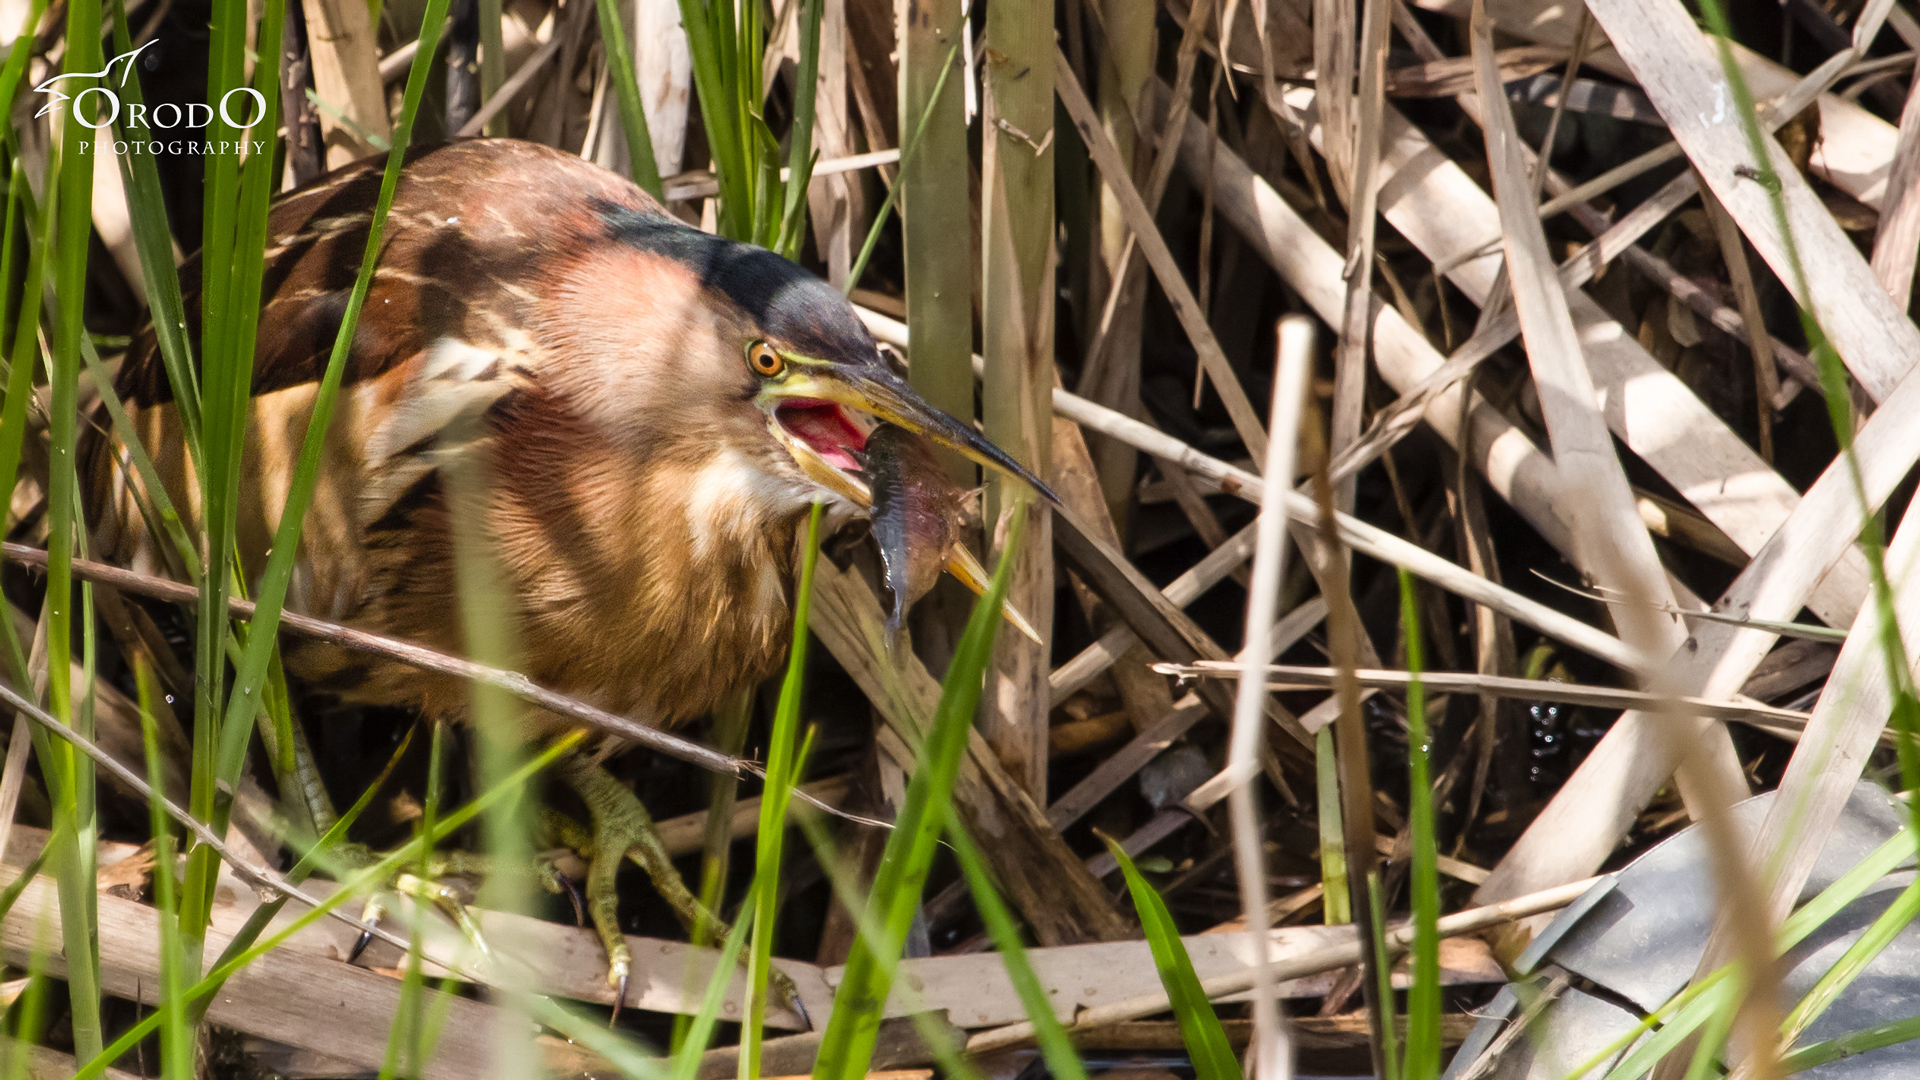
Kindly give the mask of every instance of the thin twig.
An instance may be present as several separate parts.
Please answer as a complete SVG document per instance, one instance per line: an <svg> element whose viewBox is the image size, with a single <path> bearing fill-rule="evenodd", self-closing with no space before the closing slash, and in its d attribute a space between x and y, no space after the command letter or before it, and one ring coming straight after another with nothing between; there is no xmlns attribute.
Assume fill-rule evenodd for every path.
<svg viewBox="0 0 1920 1080"><path fill-rule="evenodd" d="M1483 693L1506 698L1546 701L1620 709L1651 709L1672 701L1699 715L1736 720L1759 718L1801 727L1810 719L1806 712L1775 707L1756 701L1722 701L1692 696L1670 697L1622 688L1593 686L1550 680L1443 671L1421 673L1420 680L1430 693ZM1268 690L1334 687L1337 675L1334 668L1273 664L1261 669L1247 669L1240 661L1152 665L1153 671L1186 679L1195 677L1244 679L1247 670L1263 670ZM1415 679L1411 672L1383 669L1356 669L1354 675L1362 687L1395 690L1407 688Z"/></svg>

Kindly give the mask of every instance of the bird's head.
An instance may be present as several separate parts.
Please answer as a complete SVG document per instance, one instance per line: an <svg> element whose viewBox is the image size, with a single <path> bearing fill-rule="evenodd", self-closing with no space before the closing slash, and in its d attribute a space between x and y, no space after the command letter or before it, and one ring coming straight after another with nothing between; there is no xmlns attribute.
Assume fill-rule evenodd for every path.
<svg viewBox="0 0 1920 1080"><path fill-rule="evenodd" d="M598 341L627 340L633 353L630 362L600 366L599 378L631 378L631 392L597 395L619 414L606 419L629 430L648 453L669 441L683 453L707 457L730 489L753 488L797 511L822 498L867 510L900 492L873 490L877 482L916 492L938 489L930 454L898 452L899 436L869 444L878 425L891 425L917 440L955 452L989 470L1017 478L1053 502L1058 498L1029 470L969 426L929 404L896 372L845 298L827 283L772 251L702 233L659 213L608 207L600 212L613 245L575 268L579 291L598 297L577 314L600 326L588 330ZM641 283L610 297L609 279ZM964 580L976 585L977 570L949 566ZM614 402L647 401L645 410L627 410ZM737 491L716 494L721 502L734 502Z"/></svg>

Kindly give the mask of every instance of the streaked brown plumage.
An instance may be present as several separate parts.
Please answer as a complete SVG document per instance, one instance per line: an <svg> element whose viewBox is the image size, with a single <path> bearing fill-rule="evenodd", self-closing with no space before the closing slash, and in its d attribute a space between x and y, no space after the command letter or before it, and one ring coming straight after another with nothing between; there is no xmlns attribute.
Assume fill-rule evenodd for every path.
<svg viewBox="0 0 1920 1080"><path fill-rule="evenodd" d="M513 582L525 668L534 679L608 709L665 725L702 715L740 684L766 676L786 649L794 535L812 499L846 502L812 482L765 429L765 413L750 403L760 379L739 358L767 330L684 260L617 241L607 218L614 209L667 220L654 202L625 180L544 146L503 140L461 142L418 155L405 170L388 220L386 244L351 353L290 607L458 652L449 510L433 458L453 451L434 440L456 414L483 409L492 489L481 515ZM347 167L273 207L239 530L250 571L261 566L364 241L380 162ZM413 704L439 716L461 711L465 687L323 646L289 643L286 662L298 676L353 699ZM150 334L143 334L123 367L118 387L180 506L187 507L187 467L164 370ZM158 558L102 438L84 448L99 549L115 560L153 570ZM872 341L844 305L813 318L871 353Z"/></svg>
<svg viewBox="0 0 1920 1080"><path fill-rule="evenodd" d="M769 675L788 646L796 532L816 499L847 515L865 435L853 416L869 412L1022 477L1026 473L964 426L925 407L886 366L868 334L838 292L771 253L713 238L680 224L628 181L545 146L504 140L471 140L416 153L404 171L388 220L385 245L348 362L314 505L308 516L288 607L460 653L453 562L454 513L442 467L456 455L486 465L484 495L456 516L492 542L507 577L524 671L541 684L663 727L706 714L731 692ZM260 571L362 251L381 175L377 159L344 168L272 207L238 538L248 573ZM464 716L468 689L459 682L308 642L284 643L289 671L351 700L412 706L440 719ZM150 331L136 339L117 387L182 512L198 508L163 366ZM97 553L151 571L163 566L102 422L81 447ZM197 314L197 263L183 267L189 310Z"/></svg>

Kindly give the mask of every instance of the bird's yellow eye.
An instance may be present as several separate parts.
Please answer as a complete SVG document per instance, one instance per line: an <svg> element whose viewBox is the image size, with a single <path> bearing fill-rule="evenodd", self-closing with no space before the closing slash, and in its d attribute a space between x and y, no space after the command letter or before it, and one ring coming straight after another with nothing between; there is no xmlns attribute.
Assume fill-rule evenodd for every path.
<svg viewBox="0 0 1920 1080"><path fill-rule="evenodd" d="M762 376L770 378L780 375L785 367L785 359L766 342L756 340L747 348L747 360L753 371Z"/></svg>

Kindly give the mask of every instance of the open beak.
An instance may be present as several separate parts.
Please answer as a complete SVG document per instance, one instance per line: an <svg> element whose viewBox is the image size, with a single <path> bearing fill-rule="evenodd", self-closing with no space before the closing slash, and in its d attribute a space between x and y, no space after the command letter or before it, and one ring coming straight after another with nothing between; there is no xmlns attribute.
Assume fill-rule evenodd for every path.
<svg viewBox="0 0 1920 1080"><path fill-rule="evenodd" d="M871 512L875 500L866 470L866 433L846 412L853 411L893 425L964 456L982 466L1016 478L1057 505L1059 497L1025 467L969 427L926 403L902 380L890 372L873 373L843 365L809 364L762 392L762 405L769 413L769 430L811 480ZM944 556L944 569L980 596L986 592L990 577L965 545L956 541ZM1044 644L1030 622L1008 602L1002 612L1007 621L1036 643Z"/></svg>
<svg viewBox="0 0 1920 1080"><path fill-rule="evenodd" d="M829 403L888 422L957 453L979 465L1017 479L1057 506L1061 500L1047 485L1007 453L968 426L925 402L905 381L886 369L873 370L846 365L809 362L763 393L776 399L773 410L777 419L783 411Z"/></svg>

